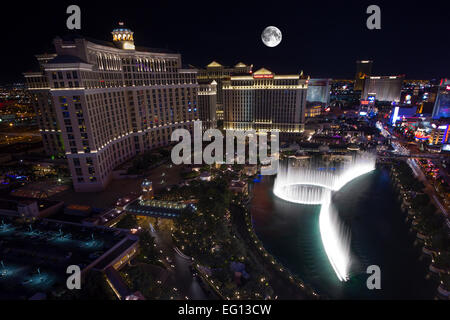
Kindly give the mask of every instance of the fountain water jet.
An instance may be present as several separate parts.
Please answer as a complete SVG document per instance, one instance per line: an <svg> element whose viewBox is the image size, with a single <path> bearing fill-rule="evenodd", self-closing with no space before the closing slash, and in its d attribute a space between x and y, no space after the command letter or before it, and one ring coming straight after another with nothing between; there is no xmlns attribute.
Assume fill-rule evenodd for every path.
<svg viewBox="0 0 450 320"><path fill-rule="evenodd" d="M341 222L338 214L331 201L331 192L327 190L327 193L324 197L320 212L319 221L319 225L322 242L328 258L336 274L340 281L347 281L349 277L349 270L351 262L351 251L350 253L351 235L350 230Z"/></svg>
<svg viewBox="0 0 450 320"><path fill-rule="evenodd" d="M311 194L312 199L308 198L308 187L300 192L292 192L288 189L296 189L296 186L301 185L317 186L335 191L339 190L345 185L352 180L375 169L375 157L369 154L365 154L355 157L352 161L344 163L338 168L332 168L336 170L325 170L325 168L317 168L311 167L307 168L301 167L296 167L289 165L282 165L275 180L274 187L274 194L287 201L298 203L310 204L310 202L316 202L315 195Z"/></svg>
<svg viewBox="0 0 450 320"><path fill-rule="evenodd" d="M293 184L294 185L283 186L279 187L274 190L275 195L280 198L287 201L302 204L317 205L322 203L323 193L326 189L318 186L313 185Z"/></svg>
<svg viewBox="0 0 450 320"><path fill-rule="evenodd" d="M2 268L1 272L1 276L2 275L6 276L8 273L5 267L3 260L1 260L0 263Z"/></svg>

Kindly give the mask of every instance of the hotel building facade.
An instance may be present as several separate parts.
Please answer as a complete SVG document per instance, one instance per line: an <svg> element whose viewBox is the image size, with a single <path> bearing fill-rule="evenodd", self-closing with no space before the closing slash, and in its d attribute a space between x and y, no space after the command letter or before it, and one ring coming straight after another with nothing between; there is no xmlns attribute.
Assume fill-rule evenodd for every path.
<svg viewBox="0 0 450 320"><path fill-rule="evenodd" d="M306 104L305 118L320 116L328 105L329 105L330 101L331 79L309 79L308 83Z"/></svg>
<svg viewBox="0 0 450 320"><path fill-rule="evenodd" d="M354 90L362 92L364 89L365 83L365 79L371 76L372 71L373 61L371 60L363 60L361 61L356 61L356 72L354 86Z"/></svg>
<svg viewBox="0 0 450 320"><path fill-rule="evenodd" d="M442 79L437 90L437 95L435 103L432 113L433 119L448 118L450 117L450 80L446 79Z"/></svg>
<svg viewBox="0 0 450 320"><path fill-rule="evenodd" d="M202 126L203 130L217 127L217 82L213 80L209 83L199 83L198 97L199 109L199 117L202 122Z"/></svg>
<svg viewBox="0 0 450 320"><path fill-rule="evenodd" d="M55 109L53 105L53 100L50 91L49 83L44 68L45 64L55 58L57 54L42 54L35 56L39 65L39 71L26 73L25 75L28 91L30 92L32 99L32 103L36 114L37 122L42 138L45 151L47 155L55 157L64 155L65 154L63 141L60 128L58 123Z"/></svg>
<svg viewBox="0 0 450 320"><path fill-rule="evenodd" d="M41 72L25 74L30 91L42 95L41 99L36 108L41 111L43 136L53 130L60 134L76 191L102 191L112 178L112 172L118 166L138 154L156 147L169 145L172 131L179 128L192 130L194 121L199 119L197 70L189 68L182 68L181 55L164 50L135 47L133 32L121 25L112 31L113 43L77 37L54 39L55 55L42 63Z"/></svg>
<svg viewBox="0 0 450 320"><path fill-rule="evenodd" d="M383 102L391 102L400 103L402 85L405 77L403 74L398 76L371 76L366 78L362 96L362 99L366 101L372 99Z"/></svg>
<svg viewBox="0 0 450 320"><path fill-rule="evenodd" d="M255 130L261 132L268 132L277 131L281 133L293 134L302 132L304 128L304 124L308 79L302 75L277 75L266 69L262 68L251 75L241 76L231 76L229 80L224 81L223 88L224 110L224 129L239 130Z"/></svg>

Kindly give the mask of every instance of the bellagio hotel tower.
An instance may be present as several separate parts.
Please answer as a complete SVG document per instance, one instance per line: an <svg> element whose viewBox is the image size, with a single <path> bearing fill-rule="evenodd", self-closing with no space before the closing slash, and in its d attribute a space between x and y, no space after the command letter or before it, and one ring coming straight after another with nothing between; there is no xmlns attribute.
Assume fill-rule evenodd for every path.
<svg viewBox="0 0 450 320"><path fill-rule="evenodd" d="M172 131L178 128L192 129L194 120L199 120L198 92L199 88L195 69L182 67L181 55L166 50L146 48L135 46L133 32L121 24L112 33L112 43L75 36L64 38L57 37L54 41L55 54L36 55L40 66L40 71L25 74L29 90L33 93L40 128L47 153L52 154L65 153L72 176L75 191L96 191L103 190L112 178L113 170L136 155L150 149L169 144Z"/></svg>

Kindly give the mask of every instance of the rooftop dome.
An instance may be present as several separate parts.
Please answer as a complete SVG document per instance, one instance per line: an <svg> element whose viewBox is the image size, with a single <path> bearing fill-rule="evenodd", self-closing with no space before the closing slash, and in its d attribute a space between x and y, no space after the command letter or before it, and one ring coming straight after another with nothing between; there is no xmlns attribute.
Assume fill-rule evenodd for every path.
<svg viewBox="0 0 450 320"><path fill-rule="evenodd" d="M130 28L125 27L123 22L119 22L119 27L115 28L112 32L113 38L113 42L117 44L118 45L119 44L122 49L134 50L135 48L134 43L133 32Z"/></svg>
<svg viewBox="0 0 450 320"><path fill-rule="evenodd" d="M119 22L119 27L116 28L112 31L115 32L128 32L133 33L131 29L125 26L123 22Z"/></svg>

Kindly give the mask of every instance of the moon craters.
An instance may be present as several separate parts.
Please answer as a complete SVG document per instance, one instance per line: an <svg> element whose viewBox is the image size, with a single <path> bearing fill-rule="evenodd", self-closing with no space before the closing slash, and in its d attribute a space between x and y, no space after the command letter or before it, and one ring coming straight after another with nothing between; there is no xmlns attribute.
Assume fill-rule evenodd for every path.
<svg viewBox="0 0 450 320"><path fill-rule="evenodd" d="M282 34L280 30L277 27L273 26L269 26L264 29L264 30L261 35L261 38L264 44L269 47L274 47L278 45L281 42L282 38Z"/></svg>

